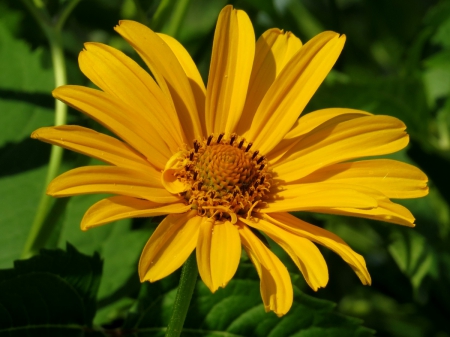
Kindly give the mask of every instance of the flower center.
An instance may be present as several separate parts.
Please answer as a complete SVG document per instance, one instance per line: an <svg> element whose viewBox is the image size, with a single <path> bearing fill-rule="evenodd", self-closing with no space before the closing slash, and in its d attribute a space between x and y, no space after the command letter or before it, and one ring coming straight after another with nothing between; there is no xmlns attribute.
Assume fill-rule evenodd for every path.
<svg viewBox="0 0 450 337"><path fill-rule="evenodd" d="M231 220L234 224L237 220L237 214L249 215L256 205L263 201L265 193L270 189L271 178L267 168L267 162L264 156L259 155L259 151L251 151L252 143L248 143L243 139L239 140L237 136L233 134L229 139L225 139L221 133L215 140L212 135L202 142L194 141L194 148L177 154L177 161L178 169L174 170L172 174L176 179L176 183L182 183L184 187L180 194L192 205L192 209L197 209L199 215L213 217L217 220L222 218Z"/></svg>
<svg viewBox="0 0 450 337"><path fill-rule="evenodd" d="M253 163L249 155L236 147L229 145L218 144L206 148L203 153L198 158L194 166L194 170L198 172L198 177L203 183L204 189L214 191L216 195L222 197L238 188L241 191L245 190L248 186L254 182L258 175L257 169Z"/></svg>

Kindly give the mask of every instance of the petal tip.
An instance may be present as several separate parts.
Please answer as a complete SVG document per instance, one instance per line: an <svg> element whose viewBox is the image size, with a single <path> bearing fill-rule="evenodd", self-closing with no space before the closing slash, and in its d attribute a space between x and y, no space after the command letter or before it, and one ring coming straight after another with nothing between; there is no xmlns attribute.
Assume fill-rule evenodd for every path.
<svg viewBox="0 0 450 337"><path fill-rule="evenodd" d="M38 129L32 132L30 136L30 138L35 139L39 139L40 135L39 137L39 131L43 128L39 128L41 129Z"/></svg>
<svg viewBox="0 0 450 337"><path fill-rule="evenodd" d="M59 88L55 88L52 92L52 96L56 99L58 98L58 91L60 90L57 90L61 87L57 87Z"/></svg>

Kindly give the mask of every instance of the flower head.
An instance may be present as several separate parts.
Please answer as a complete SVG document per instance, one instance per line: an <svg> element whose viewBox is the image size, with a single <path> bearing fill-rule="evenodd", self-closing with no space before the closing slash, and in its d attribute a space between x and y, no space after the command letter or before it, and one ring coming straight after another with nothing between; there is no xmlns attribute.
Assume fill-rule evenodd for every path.
<svg viewBox="0 0 450 337"><path fill-rule="evenodd" d="M332 32L321 33L303 45L293 34L274 29L267 30L255 43L253 28L245 12L227 6L221 12L217 23L207 88L188 52L176 40L133 21L121 21L115 30L130 43L150 69L152 76L122 52L100 43L87 43L79 57L80 69L100 90L77 86L63 86L54 90L53 96L89 116L114 133L117 138L75 125L43 128L33 132L32 137L76 151L101 160L110 165L80 167L62 174L49 185L48 194L57 197L96 193L109 193L115 195L95 203L86 213L81 224L83 230L126 218L166 215L145 246L139 264L139 274L142 281L157 281L178 269L195 249L201 278L212 292L226 285L236 272L243 247L261 277L261 294L266 309L283 316L292 304L293 292L289 274L281 262L257 236L261 231L287 251L313 290L324 287L328 280L327 266L315 243L326 246L341 256L355 272L363 284L372 283L364 259L334 234L294 217L287 212L304 211L354 216L413 226L414 219L409 210L389 199L413 198L427 195L426 176L414 166L388 159L356 159L388 154L404 148L409 140L403 122L390 116L376 116L364 111L339 108L324 109L298 117L336 61L344 45L345 36Z"/></svg>

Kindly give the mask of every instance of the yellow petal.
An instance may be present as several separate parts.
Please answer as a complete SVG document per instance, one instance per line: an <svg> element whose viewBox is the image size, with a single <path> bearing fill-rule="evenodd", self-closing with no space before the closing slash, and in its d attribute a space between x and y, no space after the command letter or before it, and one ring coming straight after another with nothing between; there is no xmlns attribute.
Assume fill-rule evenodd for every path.
<svg viewBox="0 0 450 337"><path fill-rule="evenodd" d="M254 147L262 153L267 153L276 146L291 128L308 102L327 75L336 61L344 45L345 37L333 32L325 32L318 35L306 43L284 68L265 95L256 113L249 131L246 135L247 139L253 140Z"/></svg>
<svg viewBox="0 0 450 337"><path fill-rule="evenodd" d="M144 199L160 203L171 203L179 201L180 198L166 191L161 184L159 175L145 174L143 172L125 168L110 166L88 166L77 168L66 172L54 179L49 185L47 189L47 194L56 197L62 197L88 194L109 193Z"/></svg>
<svg viewBox="0 0 450 337"><path fill-rule="evenodd" d="M299 179L323 167L340 162L361 157L381 155L395 152L403 148L408 144L409 138L405 131L405 125L399 120L393 117L377 115L379 116L367 116L336 123L327 123L322 127L318 127L309 133L293 147L276 163L272 167L274 172L280 180L288 182Z"/></svg>
<svg viewBox="0 0 450 337"><path fill-rule="evenodd" d="M147 27L135 21L121 20L115 29L138 53L150 69L159 86L166 96L172 100L174 108L177 113L187 139L189 143L196 139L202 139L203 135L195 100L188 77L171 49L163 39Z"/></svg>
<svg viewBox="0 0 450 337"><path fill-rule="evenodd" d="M311 112L305 115L300 117L294 124L290 131L285 135L285 139L292 139L303 135L322 125L330 120L336 121L336 117L343 116L344 114L345 118L343 119L338 119L343 121L364 116L371 116L371 113L360 110L344 108L328 108Z"/></svg>
<svg viewBox="0 0 450 337"><path fill-rule="evenodd" d="M115 221L123 219L142 217L151 217L175 213L184 213L190 210L190 206L183 203L178 203L166 205L145 200L122 196L115 196L101 200L90 207L83 217L81 224L81 229L85 231L91 228L96 227Z"/></svg>
<svg viewBox="0 0 450 337"><path fill-rule="evenodd" d="M306 281L313 290L317 291L318 288L325 287L328 281L328 269L325 261L321 253L315 245L309 240L282 229L262 219L252 218L248 220L240 217L241 221L252 227L262 231L283 248L288 253L303 275Z"/></svg>
<svg viewBox="0 0 450 337"><path fill-rule="evenodd" d="M374 197L360 192L354 189L338 187L334 188L326 187L319 184L311 184L311 186L305 185L298 186L296 185L291 188L276 193L273 200L268 200L266 206L259 211L265 213L282 212L299 211L312 211L321 208L328 208L347 207L369 209L377 207L378 204Z"/></svg>
<svg viewBox="0 0 450 337"><path fill-rule="evenodd" d="M414 227L415 218L407 208L401 205L392 202L388 199L383 200L378 200L378 206L372 209L341 208L326 209L320 208L314 210L315 212L324 213L357 217L370 219L387 222L410 227Z"/></svg>
<svg viewBox="0 0 450 337"><path fill-rule="evenodd" d="M215 222L211 219L207 219L201 224L198 240L196 252L199 271L201 278L211 291L214 292L220 287L224 288L234 275L237 269L240 260L241 252L241 246L240 237L237 228L228 221L220 222Z"/></svg>
<svg viewBox="0 0 450 337"><path fill-rule="evenodd" d="M114 133L146 157L148 161L158 169L162 169L169 158L171 153L166 144L157 137L148 134L148 130L144 128L145 122L134 111L112 96L99 90L78 86L63 86L53 90L53 96L70 106L84 113L104 126Z"/></svg>
<svg viewBox="0 0 450 337"><path fill-rule="evenodd" d="M165 166L164 170L161 176L161 182L165 189L171 193L176 194L181 193L187 190L189 186L180 181L177 177L176 174L185 168L187 164L185 157L185 151L179 151L172 156L168 161Z"/></svg>
<svg viewBox="0 0 450 337"><path fill-rule="evenodd" d="M164 94L149 74L134 61L123 53L116 49L100 43L85 43L85 49L79 54L79 64L82 71L91 81L104 91L119 99L125 104L129 106L145 123L145 128L152 137L155 135L165 141L172 152L177 150L186 142L183 138L183 132L177 115L172 106L170 101Z"/></svg>
<svg viewBox="0 0 450 337"><path fill-rule="evenodd" d="M332 108L328 109L325 109L312 112L300 117L281 142L273 148L266 156L272 165L281 159L284 154L302 140L304 136L316 128L320 128L324 127L329 123L339 123L353 119L371 115L370 113L363 111L351 109L337 108Z"/></svg>
<svg viewBox="0 0 450 337"><path fill-rule="evenodd" d="M255 49L255 39L252 25L246 13L240 10L234 10L230 4L223 8L219 16L214 37L213 49L207 87L206 104L206 125L208 134L225 132L226 138L234 131L242 113L246 97L252 66Z"/></svg>
<svg viewBox="0 0 450 337"><path fill-rule="evenodd" d="M301 41L290 32L285 33L276 28L265 31L256 42L255 57L253 64L244 112L241 117L237 130L237 134L243 134L248 131L258 107L267 91L270 87L283 68L298 51L302 45Z"/></svg>
<svg viewBox="0 0 450 337"><path fill-rule="evenodd" d="M172 214L167 216L158 226L143 249L139 263L139 274L141 282L148 281L153 282L163 278L175 271L185 262L195 248L197 242L199 229L200 225L204 218L196 215L198 211L192 211L182 214Z"/></svg>
<svg viewBox="0 0 450 337"><path fill-rule="evenodd" d="M278 193L275 198L284 198L294 204L294 201L299 201L299 196L306 191L326 190L333 194L335 190L344 189L353 190L367 197L372 198L376 203L376 207L368 208L342 207L341 206L333 207L327 206L311 207L311 209L304 209L304 211L313 211L317 213L324 213L333 214L354 216L389 222L412 227L415 219L408 209L392 202L381 192L373 186L366 186L363 184L354 184L346 183L339 180L314 183L302 184L288 184L284 185L284 191ZM269 203L269 208L260 210L264 213L269 213L273 211ZM320 201L316 201L316 206L319 205Z"/></svg>
<svg viewBox="0 0 450 337"><path fill-rule="evenodd" d="M214 219L205 217L205 218L200 227L199 230L198 240L196 248L196 256L199 273L201 278L207 287L213 292L216 290L213 285L211 274L211 255L210 255L212 243L212 230L214 226Z"/></svg>
<svg viewBox="0 0 450 337"><path fill-rule="evenodd" d="M292 305L293 299L293 291L290 277L286 268L278 258L248 229L246 225L242 224L239 228L239 233L245 250L255 266L261 280L260 288L262 298L266 312L270 311L274 311L278 316L282 316L287 313Z"/></svg>
<svg viewBox="0 0 450 337"><path fill-rule="evenodd" d="M421 170L412 165L397 161L388 159L376 159L362 161L336 164L323 168L295 182L301 184L306 183L323 182L349 184L368 187L379 191L389 198L398 198L398 199L422 197L428 194L427 177Z"/></svg>
<svg viewBox="0 0 450 337"><path fill-rule="evenodd" d="M44 127L37 130L32 133L31 137L45 142L63 147L89 156L117 166L130 168L143 171L155 171L155 169L148 163L144 157L128 145L115 138L84 127L73 125L63 125L65 126L48 127Z"/></svg>
<svg viewBox="0 0 450 337"><path fill-rule="evenodd" d="M202 126L203 134L207 135L206 134L205 109L206 89L202 78L199 72L197 67L187 50L177 40L170 36L160 33L156 33L171 49L177 58L186 74L188 78L195 100L200 121Z"/></svg>
<svg viewBox="0 0 450 337"><path fill-rule="evenodd" d="M274 213L269 216L267 215L263 215L264 219L288 231L320 244L332 250L339 255L353 269L364 285L371 285L371 278L367 268L363 257L355 252L340 238L336 235L324 229L305 222L287 213Z"/></svg>

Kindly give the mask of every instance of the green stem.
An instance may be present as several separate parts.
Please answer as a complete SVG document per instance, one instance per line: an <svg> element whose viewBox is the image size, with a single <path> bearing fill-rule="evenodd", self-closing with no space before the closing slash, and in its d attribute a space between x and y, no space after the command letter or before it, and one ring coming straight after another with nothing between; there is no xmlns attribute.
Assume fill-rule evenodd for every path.
<svg viewBox="0 0 450 337"><path fill-rule="evenodd" d="M35 7L29 0L22 0L33 15L44 32L49 42L54 72L55 88L67 84L67 78L65 61L62 43L61 30L68 16L75 6L81 0L72 0L65 8L54 25L50 25L50 20L47 19L48 16L44 9ZM27 258L37 253L44 246L56 223L52 226L45 226L45 233L42 233L52 198L46 195L45 189L42 195L26 242L22 254L22 258ZM49 166L45 182L45 187L55 178L58 173L62 159L63 149L57 146L52 146L49 162ZM65 124L67 119L67 106L56 99L55 104L55 116L54 125L56 126Z"/></svg>
<svg viewBox="0 0 450 337"><path fill-rule="evenodd" d="M68 3L67 4L61 12L55 26L55 30L57 31L61 31L66 21L70 14L76 6L81 0L73 0Z"/></svg>
<svg viewBox="0 0 450 337"><path fill-rule="evenodd" d="M29 0L22 0L23 3L27 8L35 19L38 24L42 30L43 30L47 37L48 37L48 32L49 34L48 28L50 24L50 19L47 12L45 11L40 7L36 5Z"/></svg>
<svg viewBox="0 0 450 337"><path fill-rule="evenodd" d="M177 37L178 32L180 28L188 7L190 0L179 0L178 2L177 0L172 16L164 30L164 33L173 37Z"/></svg>
<svg viewBox="0 0 450 337"><path fill-rule="evenodd" d="M133 0L133 2L136 8L137 13L138 21L145 25L148 25L148 21L146 12L143 8L139 0Z"/></svg>
<svg viewBox="0 0 450 337"><path fill-rule="evenodd" d="M152 29L160 30L162 25L164 21L165 22L168 16L167 14L170 7L171 0L161 0L161 1L152 17L151 24Z"/></svg>
<svg viewBox="0 0 450 337"><path fill-rule="evenodd" d="M169 322L166 333L166 337L176 337L180 336L187 313L198 276L198 271L196 261L196 256L194 251L183 266L180 282L173 307L172 315Z"/></svg>
<svg viewBox="0 0 450 337"><path fill-rule="evenodd" d="M301 1L291 1L288 6L288 10L292 13L294 18L301 33L302 33L309 39L322 32L325 30L323 26Z"/></svg>

